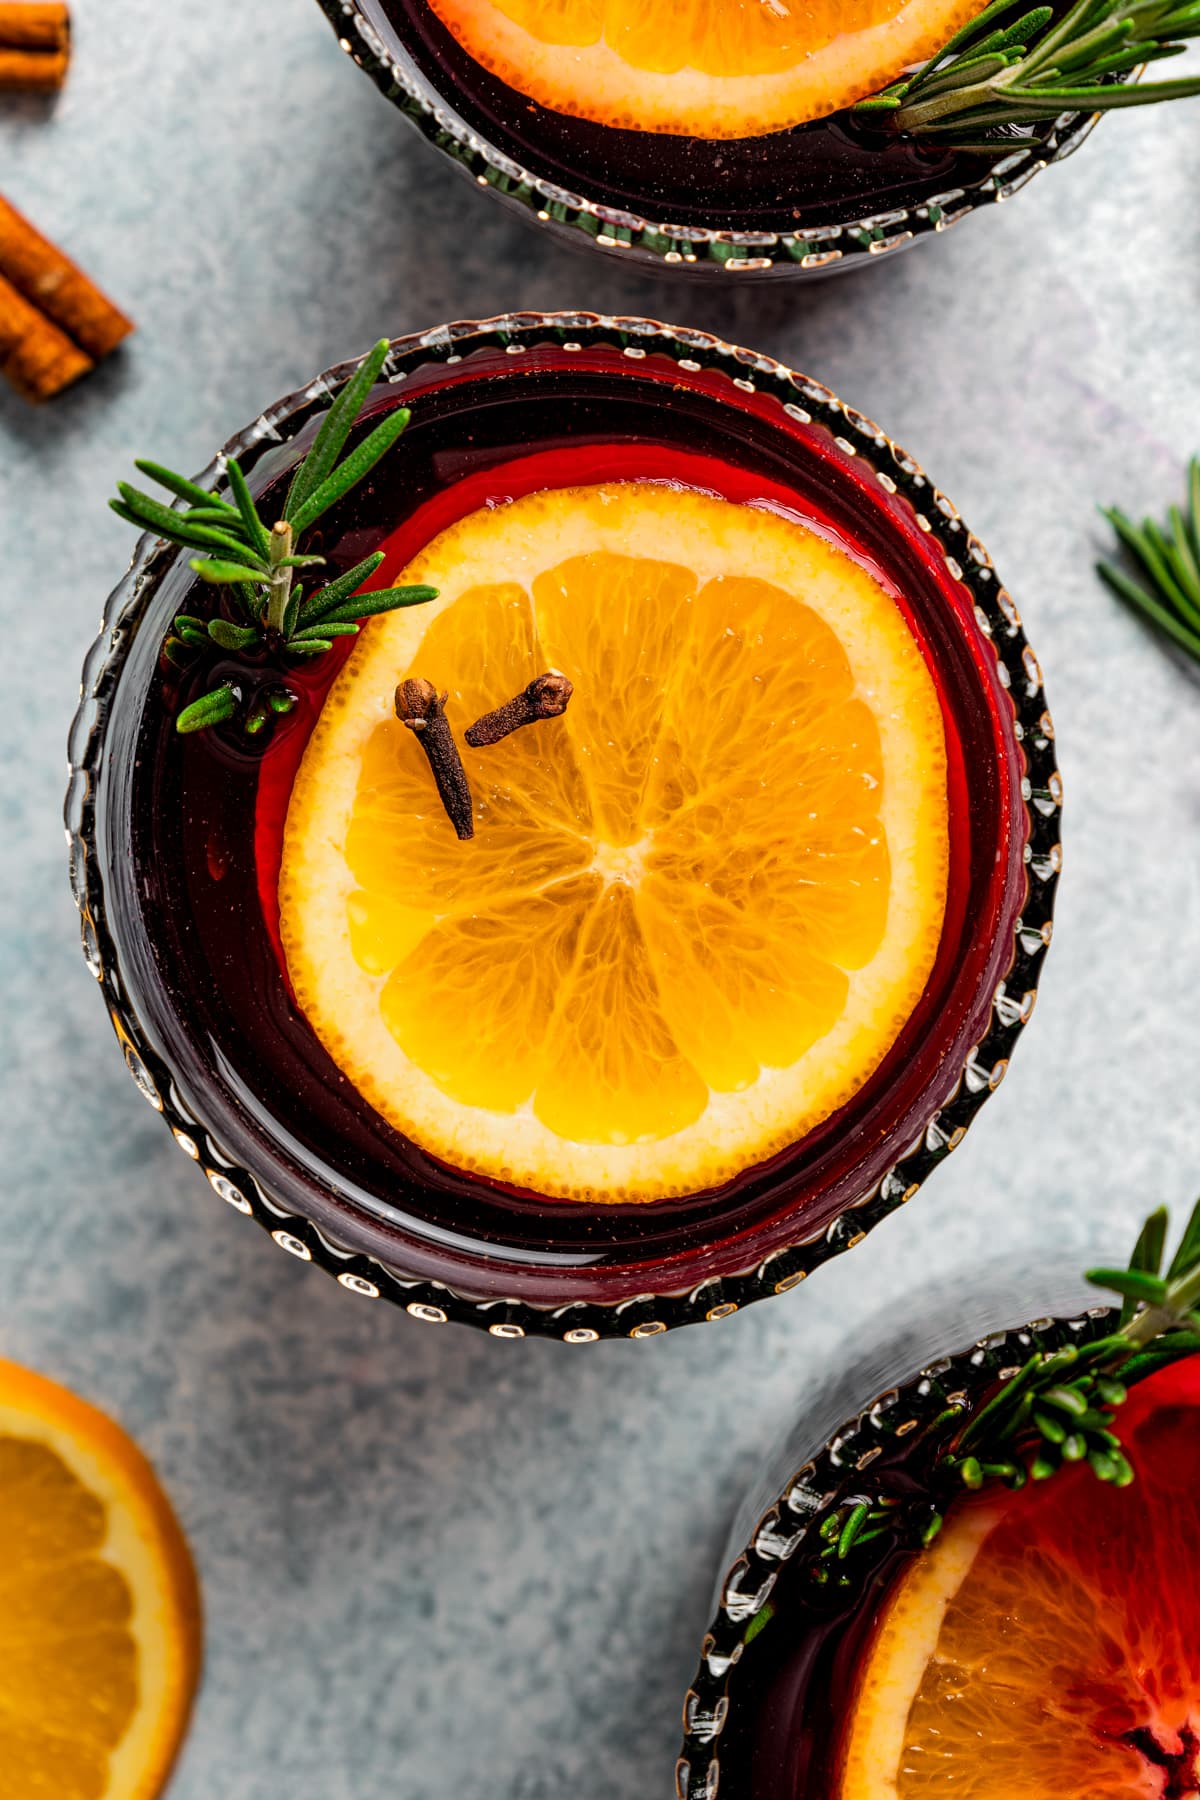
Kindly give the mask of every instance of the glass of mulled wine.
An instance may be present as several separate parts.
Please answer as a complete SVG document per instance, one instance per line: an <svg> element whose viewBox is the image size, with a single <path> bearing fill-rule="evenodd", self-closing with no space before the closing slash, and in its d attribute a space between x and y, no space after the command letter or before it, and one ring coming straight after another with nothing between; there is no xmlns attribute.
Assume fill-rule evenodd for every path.
<svg viewBox="0 0 1200 1800"><path fill-rule="evenodd" d="M1063 109L1036 123L965 131L966 149L934 133L903 129L853 103L937 51L955 30L983 10L976 0L924 0L917 7L870 0L794 8L729 5L678 7L673 0L586 0L564 7L555 0L319 0L343 47L423 135L475 181L566 242L596 248L639 265L701 276L810 278L867 266L955 225L986 203L1009 198L1041 170L1076 149L1096 116Z"/></svg>
<svg viewBox="0 0 1200 1800"><path fill-rule="evenodd" d="M1059 782L1038 664L984 549L909 456L817 382L708 336L635 319L520 314L397 340L369 393L356 438L405 406L409 425L375 470L298 543L334 577L382 551L370 588L412 583L426 596L303 658L218 616L219 649L173 660L172 620L199 634L230 591L198 582L187 553L145 536L85 667L66 812L84 945L136 1083L222 1198L361 1297L387 1297L426 1321L467 1320L502 1336L649 1336L788 1289L912 1196L998 1085L1033 1004L1059 866ZM265 520L281 512L290 481L357 365L324 375L237 436L200 479L217 496L235 455ZM463 818L413 703L424 694L459 765ZM180 731L181 715L217 683L228 705L208 730ZM531 723L528 695L548 678L560 697Z"/></svg>
<svg viewBox="0 0 1200 1800"><path fill-rule="evenodd" d="M1123 1314L1085 1303L1059 1279L1051 1305L1079 1304L1076 1312L1011 1327L1012 1303L913 1305L906 1343L883 1349L829 1384L770 1459L735 1520L698 1669L686 1697L676 1789L679 1800L899 1800L958 1790L978 1800L1093 1800L1102 1795L1162 1800L1195 1794L1200 1784L1200 1569L1200 1368L1194 1332L1153 1344L1112 1381L1093 1382L1113 1404L1088 1412L1071 1379L1112 1341ZM1038 1469L1029 1443L1016 1457L1030 1472L1015 1486L1010 1464L973 1471L974 1487L944 1473L947 1444L971 1422L982 1445L1001 1390L1017 1401L1023 1384L1053 1457ZM991 1319L998 1326L964 1351L947 1351ZM1031 1383L1031 1367L1038 1358L1058 1357L1060 1368ZM1047 1298L1044 1270L1025 1286L1024 1302ZM1072 1427L1082 1419L1091 1447L1072 1448ZM1121 1474L1105 1464L1108 1443L1120 1446Z"/></svg>

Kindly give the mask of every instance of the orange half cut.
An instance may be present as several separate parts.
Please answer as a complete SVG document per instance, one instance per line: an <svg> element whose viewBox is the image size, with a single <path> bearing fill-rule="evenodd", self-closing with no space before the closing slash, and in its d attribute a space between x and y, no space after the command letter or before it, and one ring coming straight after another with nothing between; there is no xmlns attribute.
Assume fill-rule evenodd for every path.
<svg viewBox="0 0 1200 1800"><path fill-rule="evenodd" d="M330 1054L371 1105L407 1135L451 1165L542 1193L596 1201L653 1199L707 1189L796 1141L851 1096L879 1064L922 993L937 951L945 901L948 843L943 725L934 683L896 602L851 557L789 518L658 483L635 482L542 492L472 514L437 537L401 577L438 587L438 601L371 621L338 677L310 740L290 799L279 888L283 942L296 997ZM476 837L457 842L418 743L392 712L395 683L412 674L443 688L474 796ZM550 667L568 673L576 691L567 712L478 751L464 745L463 730Z"/></svg>
<svg viewBox="0 0 1200 1800"><path fill-rule="evenodd" d="M623 129L718 139L756 137L832 114L891 83L904 69L928 59L982 9L978 0L429 0L436 14L474 59L513 88L551 110Z"/></svg>

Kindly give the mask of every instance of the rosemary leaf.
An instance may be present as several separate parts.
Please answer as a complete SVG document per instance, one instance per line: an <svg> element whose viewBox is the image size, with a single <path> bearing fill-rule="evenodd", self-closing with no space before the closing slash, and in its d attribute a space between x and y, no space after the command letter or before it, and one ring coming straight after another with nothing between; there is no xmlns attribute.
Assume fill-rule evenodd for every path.
<svg viewBox="0 0 1200 1800"><path fill-rule="evenodd" d="M357 635L358 627L355 623L330 620L324 620L307 630L302 630L289 637L289 649L311 642L329 639L340 636Z"/></svg>
<svg viewBox="0 0 1200 1800"><path fill-rule="evenodd" d="M328 612L332 613L360 587L380 566L384 560L384 552L375 552L310 597L302 611L305 623L317 620Z"/></svg>
<svg viewBox="0 0 1200 1800"><path fill-rule="evenodd" d="M1165 1247L1168 1218L1167 1208L1159 1206L1145 1221L1129 1263L1129 1271L1142 1271L1155 1278L1160 1275ZM1123 1329L1135 1315L1138 1297L1126 1293L1119 1323Z"/></svg>
<svg viewBox="0 0 1200 1800"><path fill-rule="evenodd" d="M229 458L226 471L230 485L247 537L260 556L265 559L269 552L269 535L258 516L257 510L239 463L235 458Z"/></svg>
<svg viewBox="0 0 1200 1800"><path fill-rule="evenodd" d="M1020 0L998 0L969 21L923 69L860 104L869 113L880 113L891 129L921 136L949 136L958 147L995 152L1005 140L978 135L999 126L1029 125L1070 112L1085 113L1128 108L1200 94L1200 76L1151 82L1123 81L1143 65L1180 54L1189 38L1200 36L1200 5L1172 5L1169 0L1077 0L1056 23L1048 6L1033 7L1014 18Z"/></svg>
<svg viewBox="0 0 1200 1800"><path fill-rule="evenodd" d="M295 524L298 532L297 516L305 501L328 479L391 349L387 338L380 340L367 355L353 377L333 403L325 417L311 449L294 476L284 507L284 517Z"/></svg>
<svg viewBox="0 0 1200 1800"><path fill-rule="evenodd" d="M1148 579L1151 588L1143 587L1120 566L1102 561L1097 570L1109 587L1191 655L1200 660L1200 458L1193 458L1188 468L1186 507L1171 507L1166 530L1150 518L1137 525L1115 506L1101 509L1131 559ZM1200 4L1194 9L1200 22Z"/></svg>
<svg viewBox="0 0 1200 1800"><path fill-rule="evenodd" d="M157 501L127 483L118 483L118 490L125 509L121 516L132 515L141 526L186 547L220 549L237 554L252 562L256 560L254 549L232 532L208 525L189 523L181 514ZM118 502L109 501L110 506L118 511Z"/></svg>
<svg viewBox="0 0 1200 1800"><path fill-rule="evenodd" d="M315 622L357 620L412 606L424 604L437 597L438 590L426 585L378 590L356 596L329 611L322 610L316 617Z"/></svg>
<svg viewBox="0 0 1200 1800"><path fill-rule="evenodd" d="M233 652L243 650L258 641L259 635L253 628L239 626L221 618L215 618L208 623L207 635L221 648Z"/></svg>
<svg viewBox="0 0 1200 1800"><path fill-rule="evenodd" d="M320 486L311 490L290 521L297 535L307 528L363 480L398 439L405 429L411 416L407 408L397 408L386 417L353 452L336 467Z"/></svg>
<svg viewBox="0 0 1200 1800"><path fill-rule="evenodd" d="M378 551L305 600L305 587L294 580L296 571L325 565L325 558L301 544L302 533L367 476L408 425L408 409L392 409L345 460L338 461L390 352L386 338L373 348L331 406L292 482L283 518L268 524L260 513L239 460L230 458L226 470L232 503L158 463L140 459L135 466L186 506L171 507L128 483L118 483L118 497L108 503L125 522L196 553L188 565L204 583L226 589L238 617L179 614L162 648L168 659L185 666L197 652L315 657L331 649L336 639L357 634L357 619L435 598L434 588L395 588L355 597L357 589L379 568L384 556ZM234 682L226 682L183 710L176 719L179 730L190 733L235 717L241 702ZM295 708L297 698L282 686L260 691L241 717L242 729L252 737Z"/></svg>
<svg viewBox="0 0 1200 1800"><path fill-rule="evenodd" d="M140 472L179 497L191 501L204 508L222 511L232 518L237 518L236 509L196 483L179 475L157 463L146 459L137 459L134 465Z"/></svg>
<svg viewBox="0 0 1200 1800"><path fill-rule="evenodd" d="M181 734L187 734L208 728L232 718L237 709L237 698L231 685L224 684L205 695L181 711L176 720L176 731Z"/></svg>
<svg viewBox="0 0 1200 1800"><path fill-rule="evenodd" d="M219 506L194 507L179 515L189 523L202 524L214 524L222 528L240 528L241 520L223 504Z"/></svg>
<svg viewBox="0 0 1200 1800"><path fill-rule="evenodd" d="M1200 1265L1200 1200L1192 1211L1175 1255L1167 1271L1169 1281L1186 1274L1190 1268Z"/></svg>
<svg viewBox="0 0 1200 1800"><path fill-rule="evenodd" d="M215 558L203 559L193 559L188 566L207 583L222 585L243 583L254 576L255 572L242 563L235 563Z"/></svg>

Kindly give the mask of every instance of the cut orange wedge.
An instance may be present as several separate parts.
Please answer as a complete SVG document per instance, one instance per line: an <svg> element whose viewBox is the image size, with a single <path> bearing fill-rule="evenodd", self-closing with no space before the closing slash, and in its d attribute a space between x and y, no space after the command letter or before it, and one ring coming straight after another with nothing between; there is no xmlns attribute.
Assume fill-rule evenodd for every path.
<svg viewBox="0 0 1200 1800"><path fill-rule="evenodd" d="M281 931L296 997L333 1058L374 1108L449 1164L545 1194L596 1201L638 1201L703 1190L796 1141L847 1099L876 1068L919 998L936 956L944 907L948 850L943 724L933 682L896 602L848 555L786 517L664 485L636 482L540 493L471 515L436 538L401 577L438 587L438 601L371 621L356 644L315 726L290 799L280 881ZM463 756L475 800L476 837L456 840L417 741L392 713L396 682L413 674L450 691L446 711L456 735L550 666L568 673L576 690L567 713Z"/></svg>
<svg viewBox="0 0 1200 1800"><path fill-rule="evenodd" d="M4 1800L153 1800L167 1781L188 1721L200 1663L200 1602L193 1564L180 1527L150 1465L129 1438L107 1417L44 1377L0 1360L0 1699L0 1793Z"/></svg>
<svg viewBox="0 0 1200 1800"><path fill-rule="evenodd" d="M758 136L827 116L884 87L909 66L927 59L982 8L978 0L431 0L434 11L473 57L507 84L550 109L618 128L718 139Z"/></svg>
<svg viewBox="0 0 1200 1800"><path fill-rule="evenodd" d="M893 1592L862 1671L847 1738L838 1800L929 1800L947 1793L963 1800L1182 1800L1200 1793L1200 1358L1161 1371L1134 1390L1116 1425L1138 1477L1127 1490L1101 1485L1085 1467L1060 1474L1043 1486L964 1505Z"/></svg>

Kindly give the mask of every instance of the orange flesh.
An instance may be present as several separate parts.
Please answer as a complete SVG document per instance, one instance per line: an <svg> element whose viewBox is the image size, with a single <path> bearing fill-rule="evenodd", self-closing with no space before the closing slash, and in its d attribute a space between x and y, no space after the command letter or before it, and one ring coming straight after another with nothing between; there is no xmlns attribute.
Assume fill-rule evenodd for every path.
<svg viewBox="0 0 1200 1800"><path fill-rule="evenodd" d="M976 0L431 0L432 8L473 57L513 88L554 110L615 127L709 138L753 137L836 112L886 85L909 66L928 59L981 8Z"/></svg>

